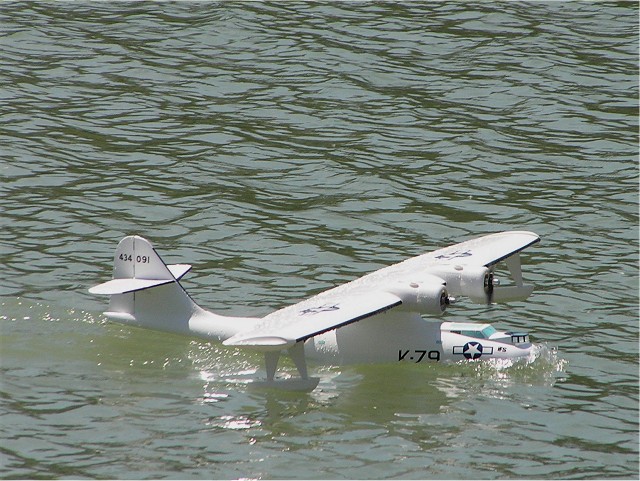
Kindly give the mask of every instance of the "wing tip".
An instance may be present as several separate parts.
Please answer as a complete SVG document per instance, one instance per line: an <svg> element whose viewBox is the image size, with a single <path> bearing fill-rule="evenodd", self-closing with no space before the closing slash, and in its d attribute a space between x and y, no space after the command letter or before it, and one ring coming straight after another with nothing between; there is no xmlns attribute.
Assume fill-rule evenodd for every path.
<svg viewBox="0 0 640 481"><path fill-rule="evenodd" d="M249 348L255 350L272 351L285 349L294 345L296 341L277 336L263 336L241 337L239 335L236 339L235 336L224 341L223 340L223 345L232 347Z"/></svg>
<svg viewBox="0 0 640 481"><path fill-rule="evenodd" d="M540 241L540 236L532 231L507 231L494 234L496 237L503 236L527 236L533 238L527 242L520 245L506 254L491 260L491 261L483 265L486 267L490 267L524 250Z"/></svg>
<svg viewBox="0 0 640 481"><path fill-rule="evenodd" d="M532 237L535 239L533 242L540 240L540 236L536 233L532 231L522 230L514 230L510 231L507 231L497 232L491 235L498 236L527 236Z"/></svg>

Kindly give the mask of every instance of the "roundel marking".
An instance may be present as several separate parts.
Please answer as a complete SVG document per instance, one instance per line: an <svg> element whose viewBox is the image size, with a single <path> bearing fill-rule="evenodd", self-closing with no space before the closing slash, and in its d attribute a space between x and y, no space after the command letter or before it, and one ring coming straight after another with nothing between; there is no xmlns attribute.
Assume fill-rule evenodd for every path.
<svg viewBox="0 0 640 481"><path fill-rule="evenodd" d="M481 357L483 350L483 345L477 342L469 342L464 345L463 350L463 354L466 359L477 359Z"/></svg>

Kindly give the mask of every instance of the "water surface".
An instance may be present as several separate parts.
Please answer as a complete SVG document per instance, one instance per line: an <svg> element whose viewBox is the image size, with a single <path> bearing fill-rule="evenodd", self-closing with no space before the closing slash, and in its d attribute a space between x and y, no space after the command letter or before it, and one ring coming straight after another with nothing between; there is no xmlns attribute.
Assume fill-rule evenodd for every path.
<svg viewBox="0 0 640 481"><path fill-rule="evenodd" d="M638 478L638 8L636 3L288 3L6 3L0 4L0 177L1 342L0 475L5 478L79 477L88 478ZM448 310L447 320L489 321L499 327L530 331L541 349L535 362L506 368L488 364L396 366L313 366L321 379L319 390L303 395L248 390L245 383L263 371L260 356L232 351L206 342L107 324L102 314L107 300L89 295L85 289L109 278L113 251L120 237L134 233L149 237L167 262L195 265L183 284L202 306L229 315L260 315L391 263L468 238L508 229L534 230L543 240L524 255L525 278L538 286L527 302L489 308L467 304Z"/></svg>

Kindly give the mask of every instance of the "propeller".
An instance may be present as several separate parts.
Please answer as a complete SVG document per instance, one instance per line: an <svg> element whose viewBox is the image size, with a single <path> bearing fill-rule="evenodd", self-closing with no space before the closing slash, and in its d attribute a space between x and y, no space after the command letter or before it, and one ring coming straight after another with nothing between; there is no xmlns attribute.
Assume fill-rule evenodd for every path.
<svg viewBox="0 0 640 481"><path fill-rule="evenodd" d="M440 306L441 306L443 310L448 306L453 304L456 302L456 298L449 296L447 291L443 290L440 297Z"/></svg>
<svg viewBox="0 0 640 481"><path fill-rule="evenodd" d="M496 279L492 270L490 270L486 275L484 279L484 287L486 295L487 305L492 305L493 301L494 287L499 285L500 283L499 279Z"/></svg>

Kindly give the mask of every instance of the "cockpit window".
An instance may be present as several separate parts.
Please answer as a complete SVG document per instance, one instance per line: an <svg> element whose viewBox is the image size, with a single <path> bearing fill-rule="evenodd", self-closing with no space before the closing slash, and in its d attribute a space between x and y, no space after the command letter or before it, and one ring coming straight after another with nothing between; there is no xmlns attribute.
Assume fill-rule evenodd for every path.
<svg viewBox="0 0 640 481"><path fill-rule="evenodd" d="M481 339L488 339L498 331L492 326L488 326L481 330L470 330L454 331L450 331L457 333L470 337Z"/></svg>
<svg viewBox="0 0 640 481"><path fill-rule="evenodd" d="M482 331L483 336L488 339L494 334L498 331L492 326L486 326Z"/></svg>
<svg viewBox="0 0 640 481"><path fill-rule="evenodd" d="M459 332L465 336L482 339L484 337L481 331L474 331L464 330Z"/></svg>
<svg viewBox="0 0 640 481"><path fill-rule="evenodd" d="M463 335L469 337L480 339L488 339L498 331L491 325L488 325L482 329L478 328L474 330L451 330L450 332Z"/></svg>

